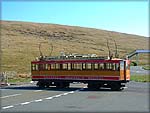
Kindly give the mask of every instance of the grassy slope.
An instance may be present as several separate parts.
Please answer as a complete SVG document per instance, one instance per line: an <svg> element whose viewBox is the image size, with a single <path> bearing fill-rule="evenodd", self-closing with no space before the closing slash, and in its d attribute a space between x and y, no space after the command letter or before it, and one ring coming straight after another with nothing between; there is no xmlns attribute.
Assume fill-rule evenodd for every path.
<svg viewBox="0 0 150 113"><path fill-rule="evenodd" d="M86 53L84 54L92 53L100 55L105 55L105 57L108 53L108 50L106 44L106 38L110 39L109 44L112 51L115 51L115 48L113 40L115 39L117 43L120 56L123 56L128 53L136 49L148 49L148 38L143 37L139 36L126 34L115 32L95 29L78 27L49 24L30 23L24 22L18 22L2 21L1 24L1 40L2 56L1 54L2 60L2 68L1 66L2 71L15 71L21 73L26 73L30 72L30 64L31 60L35 59L35 57L39 56L39 50L38 48L40 43L42 42L42 50L44 55L49 55L51 50L51 43L54 47L52 54L53 55L58 55L62 51L73 53ZM148 56L146 55L142 55L142 62L147 62ZM143 58L145 59L147 60L143 60Z"/></svg>

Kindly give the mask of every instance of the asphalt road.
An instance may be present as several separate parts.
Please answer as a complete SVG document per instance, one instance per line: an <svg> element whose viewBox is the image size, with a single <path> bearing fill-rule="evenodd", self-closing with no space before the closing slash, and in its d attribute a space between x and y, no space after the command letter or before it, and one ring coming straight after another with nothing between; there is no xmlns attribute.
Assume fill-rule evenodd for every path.
<svg viewBox="0 0 150 113"><path fill-rule="evenodd" d="M130 66L130 72L131 76L134 75L149 75L150 74L150 70L144 70L142 66Z"/></svg>
<svg viewBox="0 0 150 113"><path fill-rule="evenodd" d="M3 88L1 88L1 112L42 112L60 112L87 112L85 113L90 112L92 113L97 112L150 112L149 103L149 85L150 83L140 83L131 81L127 84L127 88L126 88L122 91L111 91L108 89L101 89L97 91L92 91L88 90L85 84L71 84L71 88L67 89L60 89L53 87L42 90L31 84L20 86L11 86Z"/></svg>

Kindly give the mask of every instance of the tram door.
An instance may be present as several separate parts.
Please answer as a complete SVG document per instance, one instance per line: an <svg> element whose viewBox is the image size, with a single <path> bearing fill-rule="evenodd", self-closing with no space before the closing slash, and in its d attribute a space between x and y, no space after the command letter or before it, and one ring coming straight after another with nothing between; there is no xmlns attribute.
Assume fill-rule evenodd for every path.
<svg viewBox="0 0 150 113"><path fill-rule="evenodd" d="M125 66L126 64L126 80L130 80L130 60L126 60L125 62L126 62Z"/></svg>
<svg viewBox="0 0 150 113"><path fill-rule="evenodd" d="M124 61L120 61L120 80L126 80L126 62Z"/></svg>

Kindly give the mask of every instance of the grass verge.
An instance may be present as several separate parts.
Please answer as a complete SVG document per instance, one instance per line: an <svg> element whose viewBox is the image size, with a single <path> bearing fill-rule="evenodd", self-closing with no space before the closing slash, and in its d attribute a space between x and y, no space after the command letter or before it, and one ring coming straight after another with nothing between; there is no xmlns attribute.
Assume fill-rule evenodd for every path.
<svg viewBox="0 0 150 113"><path fill-rule="evenodd" d="M150 82L150 78L149 75L131 75L131 79L130 77L131 81L142 82Z"/></svg>
<svg viewBox="0 0 150 113"><path fill-rule="evenodd" d="M143 66L143 69L146 70L150 70L150 65L146 65L148 66Z"/></svg>
<svg viewBox="0 0 150 113"><path fill-rule="evenodd" d="M31 80L31 78L19 78L21 77L18 78L8 79L8 83L29 83Z"/></svg>

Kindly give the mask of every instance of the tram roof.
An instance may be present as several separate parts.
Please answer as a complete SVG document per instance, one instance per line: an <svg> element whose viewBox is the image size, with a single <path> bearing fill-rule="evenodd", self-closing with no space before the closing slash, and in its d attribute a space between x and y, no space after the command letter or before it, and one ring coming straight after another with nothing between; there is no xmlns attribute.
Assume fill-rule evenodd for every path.
<svg viewBox="0 0 150 113"><path fill-rule="evenodd" d="M36 60L31 62L36 64L37 63L43 64L41 63L118 63L124 59L118 59L114 58L116 59L113 59L109 60L111 59L97 58L85 58L83 59L52 59L48 60L42 59L44 60Z"/></svg>

